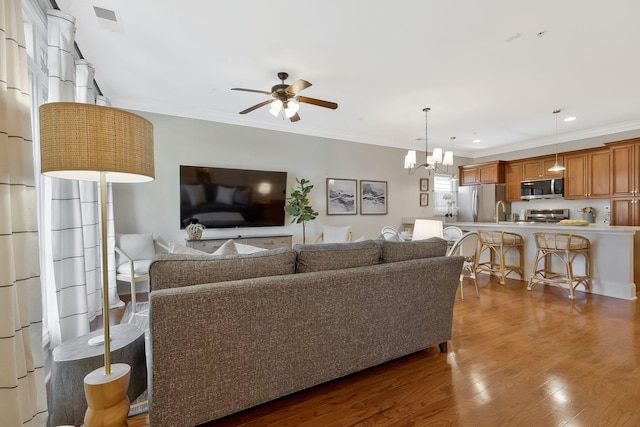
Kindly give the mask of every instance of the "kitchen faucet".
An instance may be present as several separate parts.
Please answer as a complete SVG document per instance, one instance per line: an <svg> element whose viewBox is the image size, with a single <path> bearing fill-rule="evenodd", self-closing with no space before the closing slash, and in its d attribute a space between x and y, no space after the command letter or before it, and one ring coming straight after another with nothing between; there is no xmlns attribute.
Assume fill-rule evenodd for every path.
<svg viewBox="0 0 640 427"><path fill-rule="evenodd" d="M503 214L504 213L506 213L506 208L504 202L500 200L496 204L496 216L495 214L496 224L500 223L499 222L499 206L502 205Z"/></svg>

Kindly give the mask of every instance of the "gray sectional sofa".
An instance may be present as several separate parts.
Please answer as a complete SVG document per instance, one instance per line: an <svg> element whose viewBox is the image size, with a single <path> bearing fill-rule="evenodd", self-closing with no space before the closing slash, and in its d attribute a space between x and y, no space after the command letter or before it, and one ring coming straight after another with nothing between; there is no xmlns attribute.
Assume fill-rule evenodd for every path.
<svg viewBox="0 0 640 427"><path fill-rule="evenodd" d="M150 328L152 363L152 382L150 421L154 427L194 426L391 360L436 345L445 344L451 337L453 306L464 257L446 257L446 242L440 238L416 242L367 241L341 244L300 245L247 255L209 256L165 254L158 256L150 266Z"/></svg>

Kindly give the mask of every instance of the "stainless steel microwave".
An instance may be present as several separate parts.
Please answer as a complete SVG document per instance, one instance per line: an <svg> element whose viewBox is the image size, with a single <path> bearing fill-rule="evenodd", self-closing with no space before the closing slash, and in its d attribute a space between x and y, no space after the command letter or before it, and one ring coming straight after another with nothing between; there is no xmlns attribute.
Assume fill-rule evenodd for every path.
<svg viewBox="0 0 640 427"><path fill-rule="evenodd" d="M536 199L563 198L564 185L563 178L555 178L551 179L547 179L523 181L521 183L521 199L529 200Z"/></svg>

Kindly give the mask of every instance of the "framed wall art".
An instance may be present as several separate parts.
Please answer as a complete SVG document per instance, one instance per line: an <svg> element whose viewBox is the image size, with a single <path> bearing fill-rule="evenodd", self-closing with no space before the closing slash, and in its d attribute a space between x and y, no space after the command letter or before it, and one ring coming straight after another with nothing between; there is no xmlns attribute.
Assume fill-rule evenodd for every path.
<svg viewBox="0 0 640 427"><path fill-rule="evenodd" d="M429 204L429 194L427 193L420 193L420 206L428 206Z"/></svg>
<svg viewBox="0 0 640 427"><path fill-rule="evenodd" d="M356 202L357 192L357 180L353 179L343 179L327 178L326 182L327 186L327 215L355 215L357 212Z"/></svg>
<svg viewBox="0 0 640 427"><path fill-rule="evenodd" d="M387 203L388 199L387 188L387 181L378 181L360 180L360 213L364 215L367 214L378 214L382 215L387 214Z"/></svg>
<svg viewBox="0 0 640 427"><path fill-rule="evenodd" d="M429 179L427 178L421 178L420 181L420 191L423 192L428 192L429 190Z"/></svg>

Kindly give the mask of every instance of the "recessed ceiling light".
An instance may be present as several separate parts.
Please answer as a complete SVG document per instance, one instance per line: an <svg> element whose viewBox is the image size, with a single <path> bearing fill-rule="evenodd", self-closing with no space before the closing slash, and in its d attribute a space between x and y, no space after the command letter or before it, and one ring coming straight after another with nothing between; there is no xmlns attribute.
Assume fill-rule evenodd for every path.
<svg viewBox="0 0 640 427"><path fill-rule="evenodd" d="M566 122L568 122L576 120L576 117L572 116L568 117L567 117L563 120Z"/></svg>

